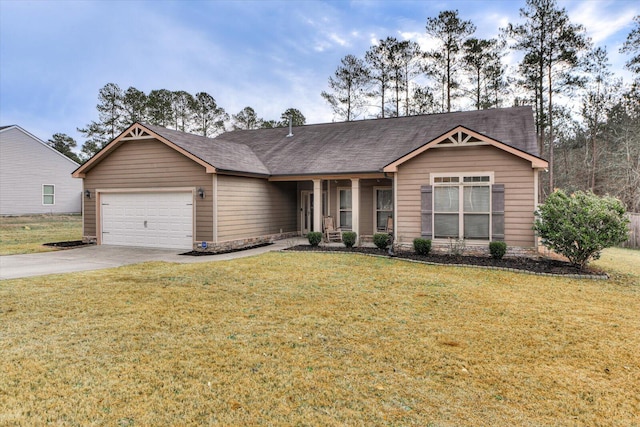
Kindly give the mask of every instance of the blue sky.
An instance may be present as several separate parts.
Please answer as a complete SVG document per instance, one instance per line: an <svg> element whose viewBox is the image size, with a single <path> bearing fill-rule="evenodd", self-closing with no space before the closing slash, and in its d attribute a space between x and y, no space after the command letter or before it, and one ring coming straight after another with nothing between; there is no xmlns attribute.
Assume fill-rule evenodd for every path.
<svg viewBox="0 0 640 427"><path fill-rule="evenodd" d="M319 93L327 88L327 80L346 54L362 56L374 41L389 36L417 41L425 47L428 42L424 29L427 17L436 17L439 11L457 9L461 17L472 21L478 28L475 36L485 38L497 36L500 27L519 22L519 8L524 7L524 1L483 0L451 1L301 1L28 1L0 0L0 125L17 124L45 141L54 133L67 133L81 144L85 141L75 129L97 119L96 107L98 90L111 81L125 90L131 85L147 93L154 89L185 90L193 94L200 91L209 92L230 115L251 105L262 119L276 119L289 107L299 108L310 123L329 122L334 117ZM640 2L633 0L597 0L559 1L559 5L566 8L573 23L584 25L595 45L606 46L616 74L630 81L630 74L622 70L626 57L617 52L632 27L632 18L640 13Z"/></svg>

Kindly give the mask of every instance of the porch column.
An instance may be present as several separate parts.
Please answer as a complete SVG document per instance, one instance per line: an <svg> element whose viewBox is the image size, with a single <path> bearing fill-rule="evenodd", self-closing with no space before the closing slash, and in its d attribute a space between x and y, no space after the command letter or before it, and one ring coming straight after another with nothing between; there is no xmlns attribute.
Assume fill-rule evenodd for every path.
<svg viewBox="0 0 640 427"><path fill-rule="evenodd" d="M322 180L318 179L313 179L313 201L314 205L313 214L313 230L317 232L322 232Z"/></svg>
<svg viewBox="0 0 640 427"><path fill-rule="evenodd" d="M359 194L360 190L359 185L359 178L351 178L352 190L352 231L357 232L357 242L360 238L359 221L359 210L360 204L359 200L360 198Z"/></svg>

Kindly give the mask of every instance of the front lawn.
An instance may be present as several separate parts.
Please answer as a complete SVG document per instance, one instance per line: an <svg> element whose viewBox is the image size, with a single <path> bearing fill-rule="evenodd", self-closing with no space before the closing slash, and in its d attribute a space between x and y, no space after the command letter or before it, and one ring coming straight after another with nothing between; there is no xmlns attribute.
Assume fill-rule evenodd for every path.
<svg viewBox="0 0 640 427"><path fill-rule="evenodd" d="M82 240L82 215L32 215L32 216L0 217L0 255L42 252L56 250L42 245L46 243Z"/></svg>
<svg viewBox="0 0 640 427"><path fill-rule="evenodd" d="M421 265L395 260L354 255L317 253L273 253L233 261L185 265L149 263L108 270L0 282L0 424L33 425L348 425L417 425L421 426L502 425L634 425L640 424L640 360L637 356L640 345L640 251L609 249L597 264L613 276L607 281L552 278L497 271Z"/></svg>

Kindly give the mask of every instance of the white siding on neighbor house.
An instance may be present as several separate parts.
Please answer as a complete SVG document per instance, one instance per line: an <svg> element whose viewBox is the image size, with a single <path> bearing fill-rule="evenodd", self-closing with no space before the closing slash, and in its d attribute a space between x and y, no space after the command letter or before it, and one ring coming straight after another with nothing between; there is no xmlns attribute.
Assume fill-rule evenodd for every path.
<svg viewBox="0 0 640 427"><path fill-rule="evenodd" d="M5 215L81 213L81 204L82 180L71 178L71 174L78 166L75 162L48 146L42 141L16 126L11 126L0 131L0 215ZM43 205L43 185L55 185L55 200L53 205Z"/></svg>

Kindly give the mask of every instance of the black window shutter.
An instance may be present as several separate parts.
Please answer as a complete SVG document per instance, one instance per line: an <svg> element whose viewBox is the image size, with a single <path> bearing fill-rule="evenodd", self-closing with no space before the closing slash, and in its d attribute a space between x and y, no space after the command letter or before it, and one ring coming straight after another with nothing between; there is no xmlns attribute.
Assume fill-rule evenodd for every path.
<svg viewBox="0 0 640 427"><path fill-rule="evenodd" d="M428 239L433 239L432 220L432 185L421 186L421 237Z"/></svg>
<svg viewBox="0 0 640 427"><path fill-rule="evenodd" d="M504 216L505 204L504 197L505 191L504 184L494 184L492 187L492 232L491 241L504 241L505 237L504 226Z"/></svg>

